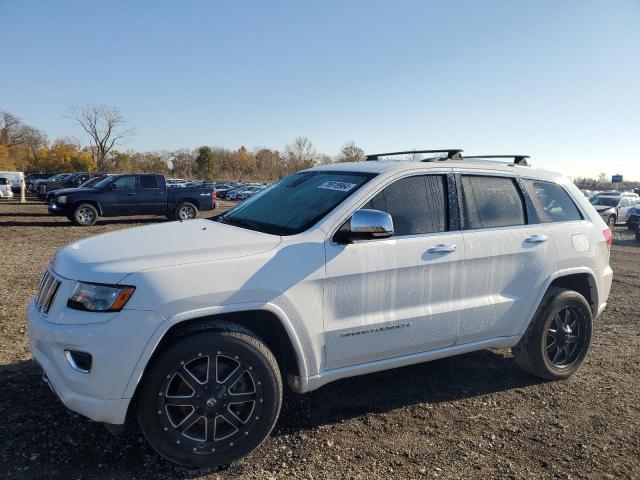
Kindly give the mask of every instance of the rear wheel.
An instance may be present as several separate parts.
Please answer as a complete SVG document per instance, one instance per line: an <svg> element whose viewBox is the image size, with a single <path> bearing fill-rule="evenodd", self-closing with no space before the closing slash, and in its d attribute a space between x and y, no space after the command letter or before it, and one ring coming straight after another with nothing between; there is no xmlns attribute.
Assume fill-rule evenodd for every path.
<svg viewBox="0 0 640 480"><path fill-rule="evenodd" d="M553 287L546 294L536 314L520 342L513 349L513 354L517 364L526 371L540 377L548 379L563 379L567 378L577 371L584 361L590 347L592 331L592 313L589 304L581 294L571 290Z"/></svg>
<svg viewBox="0 0 640 480"><path fill-rule="evenodd" d="M181 202L176 206L175 215L176 220L188 220L196 218L198 211L197 207L193 204L189 202Z"/></svg>
<svg viewBox="0 0 640 480"><path fill-rule="evenodd" d="M71 218L72 222L77 225L82 226L90 226L95 224L97 220L99 215L97 209L93 205L89 204L79 204L73 211Z"/></svg>
<svg viewBox="0 0 640 480"><path fill-rule="evenodd" d="M192 467L204 467L225 464L244 456L261 444L271 431L278 417L282 399L282 385L278 364L270 351L253 333L226 323L220 330L195 333L177 340L158 356L143 379L137 408L138 421L145 438L156 451L173 462Z"/></svg>

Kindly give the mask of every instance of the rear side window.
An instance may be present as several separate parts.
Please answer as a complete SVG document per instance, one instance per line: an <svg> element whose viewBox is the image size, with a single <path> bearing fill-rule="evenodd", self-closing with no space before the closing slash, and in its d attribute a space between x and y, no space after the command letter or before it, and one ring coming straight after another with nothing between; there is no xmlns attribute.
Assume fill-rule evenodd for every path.
<svg viewBox="0 0 640 480"><path fill-rule="evenodd" d="M423 234L447 231L447 214L446 177L442 175L424 175L404 178L396 181L384 189L368 202L363 208L380 210L389 213L393 220L395 236Z"/></svg>
<svg viewBox="0 0 640 480"><path fill-rule="evenodd" d="M145 175L140 177L140 188L145 189L155 189L159 188L159 184L157 178L154 176L149 175Z"/></svg>
<svg viewBox="0 0 640 480"><path fill-rule="evenodd" d="M548 223L581 220L582 216L575 204L567 193L561 186L548 182L533 180L523 180L524 185L529 195L533 207L533 211L539 223Z"/></svg>
<svg viewBox="0 0 640 480"><path fill-rule="evenodd" d="M462 229L473 229L522 225L526 223L523 201L514 178L467 175L461 175L460 202L461 224Z"/></svg>

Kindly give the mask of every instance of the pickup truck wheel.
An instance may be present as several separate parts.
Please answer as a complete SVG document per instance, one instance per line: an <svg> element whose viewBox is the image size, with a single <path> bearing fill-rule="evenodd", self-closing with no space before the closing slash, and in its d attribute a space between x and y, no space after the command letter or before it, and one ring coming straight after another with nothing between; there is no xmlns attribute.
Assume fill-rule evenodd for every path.
<svg viewBox="0 0 640 480"><path fill-rule="evenodd" d="M178 339L156 357L142 381L137 406L138 423L147 441L159 454L176 463L191 467L208 467L229 463L248 454L262 443L270 433L278 417L282 399L282 383L278 365L273 355L263 342L248 331L225 323L219 330L194 333Z"/></svg>
<svg viewBox="0 0 640 480"><path fill-rule="evenodd" d="M77 225L82 226L90 226L95 224L97 220L99 215L97 209L93 205L89 204L80 204L73 210L72 217L72 222Z"/></svg>
<svg viewBox="0 0 640 480"><path fill-rule="evenodd" d="M555 380L568 378L579 369L585 359L591 343L592 327L592 311L586 299L577 292L562 288L552 287L546 294L532 321L520 342L512 350L516 363L522 368L532 374L547 379Z"/></svg>
<svg viewBox="0 0 640 480"><path fill-rule="evenodd" d="M198 211L197 207L193 204L188 202L183 202L177 205L175 215L176 219L181 220L188 220L196 218Z"/></svg>

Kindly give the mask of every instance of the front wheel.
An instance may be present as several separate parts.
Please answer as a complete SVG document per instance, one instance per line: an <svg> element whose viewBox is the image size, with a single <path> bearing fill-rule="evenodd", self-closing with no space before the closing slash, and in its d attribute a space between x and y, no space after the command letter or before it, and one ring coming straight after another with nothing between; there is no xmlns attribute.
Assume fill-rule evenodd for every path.
<svg viewBox="0 0 640 480"><path fill-rule="evenodd" d="M198 211L197 207L193 204L189 202L182 202L177 205L175 212L175 218L178 220L188 220L196 218Z"/></svg>
<svg viewBox="0 0 640 480"><path fill-rule="evenodd" d="M282 381L276 360L264 343L247 330L224 323L218 330L195 333L177 340L157 357L143 379L137 409L138 422L147 441L159 454L176 463L192 467L207 467L229 463L248 454L262 443L270 433L278 417L282 399Z"/></svg>
<svg viewBox="0 0 640 480"><path fill-rule="evenodd" d="M89 204L80 204L74 209L72 214L70 218L73 223L79 226L90 226L95 224L97 220L99 215L97 209L93 205Z"/></svg>
<svg viewBox="0 0 640 480"><path fill-rule="evenodd" d="M609 228L611 228L615 227L616 223L616 216L614 215L610 215L607 220L607 224Z"/></svg>
<svg viewBox="0 0 640 480"><path fill-rule="evenodd" d="M577 292L562 288L552 287L546 294L531 323L519 343L512 350L516 363L522 368L532 374L547 379L566 379L578 370L584 361L590 347L592 332L592 311L586 299Z"/></svg>

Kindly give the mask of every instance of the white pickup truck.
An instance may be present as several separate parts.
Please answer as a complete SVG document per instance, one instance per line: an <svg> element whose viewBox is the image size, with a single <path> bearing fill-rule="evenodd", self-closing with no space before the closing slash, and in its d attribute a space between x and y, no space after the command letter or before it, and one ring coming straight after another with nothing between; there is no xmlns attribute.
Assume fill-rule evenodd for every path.
<svg viewBox="0 0 640 480"><path fill-rule="evenodd" d="M565 177L525 166L519 157L505 164L478 159L430 158L425 161L385 161L382 153L364 162L320 166L290 176L222 215L208 219L157 224L90 237L65 246L54 255L28 308L28 331L31 350L54 391L68 408L114 429L135 416L147 440L163 457L188 466L205 466L227 463L249 453L267 437L279 416L284 378L295 392L308 392L334 380L488 348L512 348L516 362L530 373L549 379L564 379L580 368L590 346L593 320L604 310L612 281L609 259L611 231L578 189Z"/></svg>

